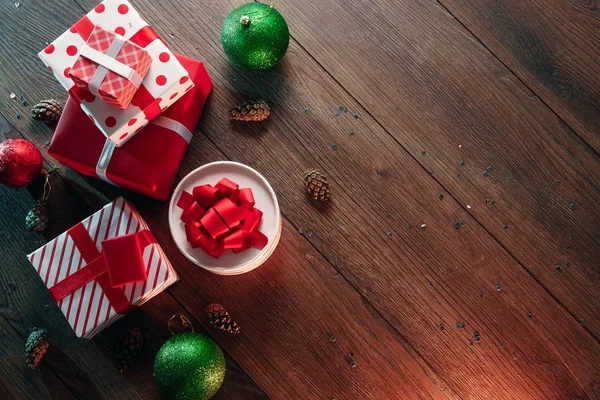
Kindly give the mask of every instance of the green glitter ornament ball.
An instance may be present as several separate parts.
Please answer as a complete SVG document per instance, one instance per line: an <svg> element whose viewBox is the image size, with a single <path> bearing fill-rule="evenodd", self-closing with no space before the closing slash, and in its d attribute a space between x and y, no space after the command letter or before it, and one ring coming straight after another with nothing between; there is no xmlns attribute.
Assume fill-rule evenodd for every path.
<svg viewBox="0 0 600 400"><path fill-rule="evenodd" d="M247 3L237 8L230 13L224 22L221 33L221 40L224 51L233 64L250 69L261 70L269 69L276 65L286 53L289 43L289 32L287 23L281 14L275 9L264 3Z"/></svg>
<svg viewBox="0 0 600 400"><path fill-rule="evenodd" d="M173 336L160 348L154 363L154 379L160 392L165 398L173 400L185 399L206 400L213 396L221 386L224 379L226 368L225 360L222 352L218 345L210 338L202 334L191 332L185 332Z"/></svg>

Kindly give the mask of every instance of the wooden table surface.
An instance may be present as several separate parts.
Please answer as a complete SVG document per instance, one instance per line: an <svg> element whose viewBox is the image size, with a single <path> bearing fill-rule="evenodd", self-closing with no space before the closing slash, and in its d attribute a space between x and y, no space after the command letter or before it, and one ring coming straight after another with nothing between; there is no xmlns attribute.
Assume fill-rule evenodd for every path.
<svg viewBox="0 0 600 400"><path fill-rule="evenodd" d="M289 22L291 43L284 61L270 72L250 72L230 66L220 46L220 27L226 15L243 1L133 0L134 5L175 51L204 60L215 86L177 179L211 160L235 160L256 168L269 180L277 193L284 220L282 240L273 256L259 270L236 277L213 276L190 263L177 250L167 228L167 206L62 168L53 180L51 228L42 235L26 230L24 217L41 191L41 181L22 191L0 187L0 397L8 399L159 399L151 377L155 351L170 335L165 322L178 311L190 316L198 330L206 329L225 351L229 369L217 399L600 399L600 61L600 3L596 0L416 0L278 1L276 6ZM180 274L181 282L90 340L77 339L25 256L121 194L135 203ZM97 0L0 1L0 139L23 136L41 147L48 167L55 163L45 149L53 131L28 117L30 106L43 98L66 99L66 95L35 54L96 4ZM150 346L130 371L120 375L116 369L116 344L128 327L139 326L150 334ZM259 96L272 103L272 118L260 125L233 124L226 118L229 106ZM332 182L333 201L324 208L309 202L303 191L302 172L312 166L326 170ZM50 329L53 347L35 371L26 369L23 352L29 327ZM232 337L210 329L203 316L204 306L215 301L224 304L242 327L242 334ZM29 106L10 98L11 92L24 97Z"/></svg>

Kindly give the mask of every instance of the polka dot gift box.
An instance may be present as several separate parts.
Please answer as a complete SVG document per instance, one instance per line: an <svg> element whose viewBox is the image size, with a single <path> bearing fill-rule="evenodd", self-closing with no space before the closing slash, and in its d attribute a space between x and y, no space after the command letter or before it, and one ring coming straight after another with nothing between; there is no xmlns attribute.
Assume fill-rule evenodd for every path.
<svg viewBox="0 0 600 400"><path fill-rule="evenodd" d="M180 98L194 86L186 70L149 25L144 21L130 3L125 0L105 0L39 53L39 56L58 80L69 92L71 96L79 100L81 108L105 136L118 147L123 145L144 127ZM110 105L87 90L76 85L70 76L71 69L78 59L83 48L97 25L106 30L114 32L145 50L152 59L151 65L144 79L127 108L123 110Z"/></svg>

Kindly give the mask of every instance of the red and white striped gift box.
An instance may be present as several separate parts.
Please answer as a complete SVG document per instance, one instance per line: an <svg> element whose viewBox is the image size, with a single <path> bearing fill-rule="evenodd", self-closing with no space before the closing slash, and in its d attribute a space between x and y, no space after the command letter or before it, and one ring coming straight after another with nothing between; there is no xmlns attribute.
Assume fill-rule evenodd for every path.
<svg viewBox="0 0 600 400"><path fill-rule="evenodd" d="M60 300L58 305L78 337L90 338L123 316L116 311L96 278ZM43 281L50 290L56 285L84 268L87 264L69 230L27 256ZM102 251L101 245L104 240L148 230L148 226L137 211L124 198L118 198L88 218L81 222L98 250ZM144 282L131 283L120 288L131 306L140 306L163 291L178 280L178 276L158 243L152 243L142 249L144 265L146 266L148 279Z"/></svg>

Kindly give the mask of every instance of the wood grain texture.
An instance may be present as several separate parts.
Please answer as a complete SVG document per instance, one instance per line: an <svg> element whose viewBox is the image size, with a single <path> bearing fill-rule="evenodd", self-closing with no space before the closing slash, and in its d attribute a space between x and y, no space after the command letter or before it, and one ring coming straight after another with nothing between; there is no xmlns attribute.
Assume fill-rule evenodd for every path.
<svg viewBox="0 0 600 400"><path fill-rule="evenodd" d="M205 303L220 299L241 324L245 337L214 337L273 398L484 398L488 399L597 398L599 345L478 223L458 202L384 131L390 119L402 117L402 137L408 136L409 127L418 133L415 154L426 148L426 159L446 165L433 146L419 146L428 129L450 143L454 140L440 126L457 123L442 111L443 97L437 100L429 86L422 86L423 94L407 82L402 105L414 101L419 107L375 113L351 98L359 84L347 85L347 53L358 53L342 47L320 52L294 42L282 65L271 72L252 74L229 68L218 43L219 24L233 6L232 2L205 3L137 1L136 5L157 29L177 51L206 60L216 88L200 128L207 136L197 135L180 172L180 177L202 163L226 157L258 167L275 187L287 222L279 249L268 263L252 274L228 279L200 272L176 252L168 232L164 205L139 199L135 202L168 252L183 280L169 292L199 320ZM52 83L40 88L34 53L41 47L30 44L48 34L52 39L80 14L80 10L67 11L64 27L35 10L19 10L23 26L6 41L23 52L16 55L10 46L0 43L0 57L11 60L0 80L0 91L18 90L38 98L63 91ZM262 96L273 102L273 116L267 124L249 127L229 124L224 117L227 107L248 96ZM331 206L320 209L309 204L302 192L301 171L312 166L324 167L333 178L335 198ZM23 133L40 144L49 138L48 130L13 117L20 106L0 95L0 105ZM360 74L361 92L374 96L376 85L393 82L372 57L362 57L382 81L365 82L371 73ZM328 22L309 29L328 45L347 32ZM496 82L478 75L470 88L493 111L477 84L492 89L491 96L507 95ZM419 66L436 57L436 36L418 42L424 50L410 60ZM429 14L418 15L407 4L407 17L415 29L428 26ZM291 8L284 9L294 32L308 30L304 20ZM427 71L427 85L448 84L448 91L456 90L445 75ZM70 9L64 1L43 6L49 17ZM516 114L526 107L518 89L512 98ZM339 67L332 79L314 59L326 66L325 60ZM579 152L572 159L575 165L596 165ZM377 88L380 98L372 101L380 107L391 89ZM381 51L393 53L395 44L380 40ZM356 353L357 368L348 367L348 351ZM1 14L14 21L13 10L0 4ZM502 160L504 147L493 147L489 153ZM105 193L115 193L100 183L84 180ZM466 105L465 87L455 97ZM341 103L350 111L334 117ZM468 345L477 330L482 340ZM466 330L455 329L455 325L465 320ZM458 82L474 77L457 74ZM494 67L491 55L483 65ZM336 5L327 3L325 9L337 10ZM456 60L469 66L469 57ZM94 2L84 1L83 6L88 9ZM454 222L465 222L455 230ZM554 167L563 172L564 163Z"/></svg>
<svg viewBox="0 0 600 400"><path fill-rule="evenodd" d="M598 156L543 103L440 6L434 3L405 1L395 2L354 0L343 4L326 0L323 7L306 7L300 2L286 2L279 7L290 20L292 35L385 129L401 145L442 185L440 192L449 192L580 322L598 339L600 335L600 320L596 317L600 306L599 232L600 212L597 206L600 172ZM486 206L485 199L495 200L495 207ZM360 27L371 27L368 34L362 34ZM483 174L488 167L494 171ZM573 203L577 210L569 210Z"/></svg>
<svg viewBox="0 0 600 400"><path fill-rule="evenodd" d="M598 0L577 0L561 1L553 0L517 1L471 1L441 0L439 1L488 48L538 95L588 143L600 153L600 54L600 16Z"/></svg>

